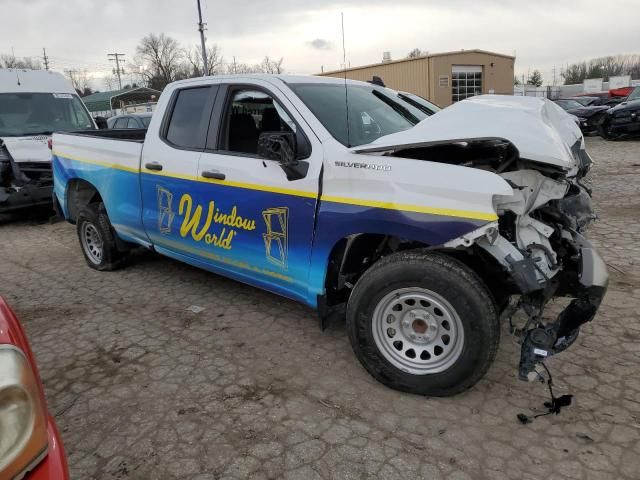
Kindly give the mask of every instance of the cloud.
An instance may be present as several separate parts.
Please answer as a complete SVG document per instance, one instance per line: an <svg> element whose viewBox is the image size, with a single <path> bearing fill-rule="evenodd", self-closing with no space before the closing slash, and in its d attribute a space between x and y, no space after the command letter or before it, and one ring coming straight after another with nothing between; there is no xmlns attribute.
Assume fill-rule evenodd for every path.
<svg viewBox="0 0 640 480"><path fill-rule="evenodd" d="M325 0L321 2L304 0L237 0L230 2L202 0L202 13L208 29L206 33L209 43L217 43L226 62L257 63L267 55L276 58L284 57L285 71L295 73L311 73L339 67L342 62L341 12L344 12L345 40L348 63L359 65L380 61L383 52L390 51L393 58L399 58L418 45L431 52L478 48L517 55L516 73L536 68L548 79L566 63L615 53L637 53L640 40L637 17L631 13L617 16L615 28L609 28L606 35L584 35L602 28L602 6L600 0L539 0L535 3L510 0L449 0L445 2L434 0ZM0 0L3 21L0 38L0 53L10 53L13 46L17 57L29 56L39 60L45 45L53 69L61 71L65 69L87 70L102 75L111 75L113 64L107 60L107 52L125 53L127 76L135 57L135 49L141 38L151 32L168 34L185 46L199 45L196 2L178 2L174 0L110 0L106 2L79 0ZM607 4L609 11L636 12L638 0L612 0ZM135 25L126 22L133 17Z"/></svg>
<svg viewBox="0 0 640 480"><path fill-rule="evenodd" d="M320 50L332 50L333 48L333 44L329 41L325 39L319 38L317 38L309 42L307 42L307 46L308 45L315 49Z"/></svg>

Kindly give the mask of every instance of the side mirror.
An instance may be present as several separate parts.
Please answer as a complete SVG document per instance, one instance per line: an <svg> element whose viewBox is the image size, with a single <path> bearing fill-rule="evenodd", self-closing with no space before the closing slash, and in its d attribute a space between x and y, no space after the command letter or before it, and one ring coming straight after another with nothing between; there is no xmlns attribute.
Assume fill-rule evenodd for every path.
<svg viewBox="0 0 640 480"><path fill-rule="evenodd" d="M264 132L259 135L257 152L260 157L271 160L277 161L284 165L293 165L297 164L297 146L295 134L291 132Z"/></svg>
<svg viewBox="0 0 640 480"><path fill-rule="evenodd" d="M100 130L109 128L108 127L108 126L106 118L101 116L98 116L94 119L97 126Z"/></svg>

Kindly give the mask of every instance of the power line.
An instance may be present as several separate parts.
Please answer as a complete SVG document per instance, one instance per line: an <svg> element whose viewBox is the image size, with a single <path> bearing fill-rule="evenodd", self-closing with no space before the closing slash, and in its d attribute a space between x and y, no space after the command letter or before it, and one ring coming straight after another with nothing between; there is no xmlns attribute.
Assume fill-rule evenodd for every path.
<svg viewBox="0 0 640 480"><path fill-rule="evenodd" d="M121 74L125 74L124 69L120 69L120 57L124 57L126 55L122 53L110 53L109 52L108 57L110 61L115 61L116 63L116 68L114 69L114 73L116 74L118 79L119 89L123 89L122 88ZM121 61L124 63L124 60Z"/></svg>

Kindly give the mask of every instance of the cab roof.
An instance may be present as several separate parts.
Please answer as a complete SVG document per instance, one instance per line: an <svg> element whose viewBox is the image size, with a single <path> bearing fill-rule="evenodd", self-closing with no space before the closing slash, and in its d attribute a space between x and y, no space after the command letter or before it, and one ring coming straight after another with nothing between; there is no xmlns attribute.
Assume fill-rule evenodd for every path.
<svg viewBox="0 0 640 480"><path fill-rule="evenodd" d="M43 70L13 69L0 69L0 93L61 93L76 94L76 93L69 81L60 73Z"/></svg>
<svg viewBox="0 0 640 480"><path fill-rule="evenodd" d="M271 74L260 74L242 74L220 75L209 77L196 77L175 82L173 84L185 84L209 78L224 81L235 82L248 79L256 79L273 82L275 80L279 80L286 84L304 84L308 83L327 84L339 84L344 85L345 79L343 78L308 75ZM346 81L350 85L362 85L371 86L371 83L348 79Z"/></svg>

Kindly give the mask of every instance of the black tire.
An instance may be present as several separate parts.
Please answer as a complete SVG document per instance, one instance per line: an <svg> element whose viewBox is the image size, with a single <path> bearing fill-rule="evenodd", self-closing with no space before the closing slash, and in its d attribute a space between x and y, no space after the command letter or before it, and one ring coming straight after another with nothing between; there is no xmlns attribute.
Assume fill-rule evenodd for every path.
<svg viewBox="0 0 640 480"><path fill-rule="evenodd" d="M614 140L618 137L610 132L610 121L605 114L603 118L598 122L597 127L598 134L604 139L609 140Z"/></svg>
<svg viewBox="0 0 640 480"><path fill-rule="evenodd" d="M106 210L103 203L90 204L81 209L77 217L76 222L77 232L82 252L88 265L92 268L101 271L112 271L122 267L129 252L118 249L118 243L115 232L111 226ZM89 253L89 242L85 239L87 236L87 231L89 231L98 237L102 243L101 254L99 258L95 255Z"/></svg>
<svg viewBox="0 0 640 480"><path fill-rule="evenodd" d="M476 273L460 261L443 254L421 250L412 250L393 254L377 262L359 279L350 297L347 308L347 327L350 341L357 358L372 376L385 385L400 391L429 396L451 396L468 389L481 379L495 358L500 338L500 329L498 313L493 297L487 287ZM408 373L393 365L385 356L376 343L373 331L373 315L378 304L395 291L407 288L419 288L434 292L447 301L452 306L460 321L464 335L461 351L455 361L443 371L437 373L421 374Z"/></svg>

